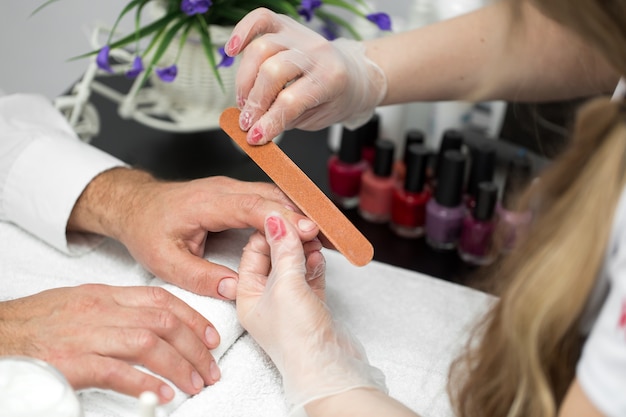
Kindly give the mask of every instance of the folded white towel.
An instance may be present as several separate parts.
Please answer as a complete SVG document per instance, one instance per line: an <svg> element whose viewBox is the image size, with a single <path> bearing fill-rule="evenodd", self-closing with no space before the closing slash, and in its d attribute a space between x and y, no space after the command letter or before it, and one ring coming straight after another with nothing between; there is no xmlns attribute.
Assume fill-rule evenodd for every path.
<svg viewBox="0 0 626 417"><path fill-rule="evenodd" d="M452 415L445 389L448 366L466 340L469 326L488 308L493 298L474 290L410 271L375 262L361 268L354 267L335 251L325 250L327 265L328 303L336 318L347 326L363 344L371 363L385 373L390 394L425 417L446 417ZM178 390L176 399L168 406L159 408L159 414L174 417L203 417L210 415L224 417L282 417L287 415L287 408L282 394L281 379L273 365L255 343L241 328L237 322L233 303L198 296L161 282L136 264L120 244L107 240L94 250L76 258L69 257L51 248L15 226L0 222L0 279L2 283L1 299L12 299L54 287L94 282L116 285L162 285L187 302L207 317L220 331L222 343L215 351L222 374L221 380L190 399ZM79 394L87 417L137 417L135 399L107 391L87 390ZM236 269L250 230L225 232L211 236L207 252L211 259Z"/></svg>

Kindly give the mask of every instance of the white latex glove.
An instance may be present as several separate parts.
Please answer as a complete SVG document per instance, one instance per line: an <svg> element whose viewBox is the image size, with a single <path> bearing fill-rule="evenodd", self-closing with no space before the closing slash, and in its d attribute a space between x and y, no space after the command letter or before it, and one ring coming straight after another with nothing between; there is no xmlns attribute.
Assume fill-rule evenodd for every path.
<svg viewBox="0 0 626 417"><path fill-rule="evenodd" d="M335 323L324 301L325 273L325 261L320 251L322 246L317 240L302 244L295 229L276 213L267 217L265 224L265 238L259 231L253 235L244 250L239 270L239 280L237 298L237 311L241 323L271 358L282 375L286 399L292 407L292 415L305 415L303 407L311 401L360 387L371 387L386 392L384 376L380 370L370 366L360 343Z"/></svg>
<svg viewBox="0 0 626 417"><path fill-rule="evenodd" d="M332 42L287 16L277 14L262 7L249 13L236 25L225 47L226 54L234 56L246 49L240 61L236 82L238 107L242 110L239 124L242 130L248 131L247 141L252 144L264 144L286 129L318 130L337 122L342 122L349 128L356 128L371 118L377 106L386 95L387 83L385 75L381 69L365 55L365 45L361 42L339 38Z"/></svg>

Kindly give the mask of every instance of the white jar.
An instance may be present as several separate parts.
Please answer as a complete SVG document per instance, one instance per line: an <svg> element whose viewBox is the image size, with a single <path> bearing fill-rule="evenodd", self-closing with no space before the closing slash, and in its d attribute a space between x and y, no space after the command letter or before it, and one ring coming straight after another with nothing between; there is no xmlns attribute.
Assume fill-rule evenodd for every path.
<svg viewBox="0 0 626 417"><path fill-rule="evenodd" d="M0 358L0 415L8 417L83 417L83 412L78 397L64 376L54 367L43 361L25 357L10 356Z"/></svg>

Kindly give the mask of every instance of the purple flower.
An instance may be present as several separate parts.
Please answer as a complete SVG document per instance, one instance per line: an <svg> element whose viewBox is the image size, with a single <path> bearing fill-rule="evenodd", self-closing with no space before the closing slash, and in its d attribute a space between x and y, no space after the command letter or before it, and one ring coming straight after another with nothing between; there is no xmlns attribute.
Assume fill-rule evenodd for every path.
<svg viewBox="0 0 626 417"><path fill-rule="evenodd" d="M302 0L300 8L298 10L299 14L304 17L307 22L311 21L315 9L319 8L322 4L322 0Z"/></svg>
<svg viewBox="0 0 626 417"><path fill-rule="evenodd" d="M202 14L206 13L212 4L211 0L182 0L180 8L186 15L191 16L197 14Z"/></svg>
<svg viewBox="0 0 626 417"><path fill-rule="evenodd" d="M225 52L224 47L220 47L218 50L221 56L221 60L220 62L217 66L217 68L224 67L231 67L234 62L234 57L232 57L228 56Z"/></svg>
<svg viewBox="0 0 626 417"><path fill-rule="evenodd" d="M332 40L336 39L339 35L339 29L338 25L334 22L329 20L325 20L324 23L320 29L321 34L328 40L332 41Z"/></svg>
<svg viewBox="0 0 626 417"><path fill-rule="evenodd" d="M174 81L177 75L177 67L175 64L168 67L155 69L155 71L157 75L163 82L167 82L168 83Z"/></svg>
<svg viewBox="0 0 626 417"><path fill-rule="evenodd" d="M380 12L382 13L373 13L366 16L368 20L374 23L378 26L380 30L387 31L391 31L391 20L388 14Z"/></svg>
<svg viewBox="0 0 626 417"><path fill-rule="evenodd" d="M97 66L101 69L107 72L112 73L113 73L113 71L109 63L109 59L110 47L109 45L105 45L98 53L96 59Z"/></svg>
<svg viewBox="0 0 626 417"><path fill-rule="evenodd" d="M126 73L126 77L129 78L136 78L144 69L144 67L140 56L136 56L134 59L133 63L132 68L127 71Z"/></svg>

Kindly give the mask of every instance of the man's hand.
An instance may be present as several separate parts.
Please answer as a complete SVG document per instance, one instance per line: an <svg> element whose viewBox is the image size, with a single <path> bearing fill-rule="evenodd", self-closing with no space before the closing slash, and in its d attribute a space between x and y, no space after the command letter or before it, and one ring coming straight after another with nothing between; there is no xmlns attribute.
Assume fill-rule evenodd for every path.
<svg viewBox="0 0 626 417"><path fill-rule="evenodd" d="M206 239L209 232L218 232L233 228L255 228L263 232L265 217L271 212L280 212L297 230L303 242L314 238L319 231L316 225L296 210L292 202L273 184L258 182L244 182L224 177L214 177L184 182L172 182L158 181L145 172L123 168L118 168L103 173L94 179L87 187L76 204L68 223L68 230L92 232L115 238L125 245L136 260L157 276L176 285L196 293L231 300L235 298L238 277L236 272L227 267L209 262L203 258Z"/></svg>
<svg viewBox="0 0 626 417"><path fill-rule="evenodd" d="M137 369L133 365L142 365L151 371L171 381L188 395L196 394L206 385L213 385L220 377L220 372L210 351L219 345L220 339L213 325L184 302L160 287L117 287L102 285L82 285L77 287L57 288L19 299L0 303L0 355L16 355L33 357L46 361L63 373L74 389L93 387L113 390L136 397L145 391L156 392L162 404L174 398L174 390L160 379Z"/></svg>

